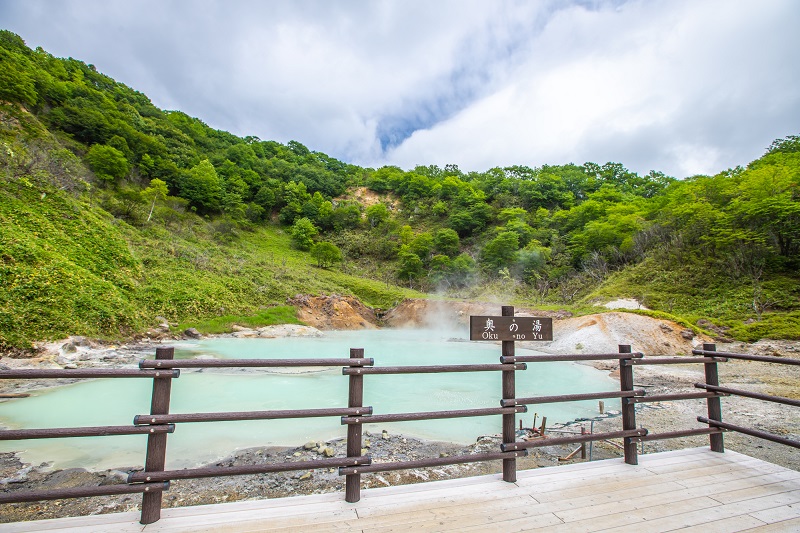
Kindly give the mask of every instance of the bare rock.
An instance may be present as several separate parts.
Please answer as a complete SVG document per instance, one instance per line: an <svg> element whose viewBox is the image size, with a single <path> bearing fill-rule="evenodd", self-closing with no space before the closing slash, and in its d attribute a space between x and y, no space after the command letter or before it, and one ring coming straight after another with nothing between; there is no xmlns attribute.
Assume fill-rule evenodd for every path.
<svg viewBox="0 0 800 533"><path fill-rule="evenodd" d="M335 450L332 448L327 446L322 448L319 451L320 454L326 457L333 457L335 454Z"/></svg>
<svg viewBox="0 0 800 533"><path fill-rule="evenodd" d="M202 334L197 330L194 328L188 328L183 332L185 336L190 337L188 338L198 339L202 338Z"/></svg>
<svg viewBox="0 0 800 533"><path fill-rule="evenodd" d="M62 351L65 353L75 353L77 350L77 346L72 342L67 342L69 343L65 343L62 347Z"/></svg>

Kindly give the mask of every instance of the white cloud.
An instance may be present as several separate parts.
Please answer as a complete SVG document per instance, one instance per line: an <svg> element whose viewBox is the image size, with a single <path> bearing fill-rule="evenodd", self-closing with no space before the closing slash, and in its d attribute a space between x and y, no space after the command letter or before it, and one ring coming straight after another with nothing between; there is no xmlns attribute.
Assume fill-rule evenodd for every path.
<svg viewBox="0 0 800 533"><path fill-rule="evenodd" d="M4 0L0 5L0 20L34 47L40 45L55 55L77 57L150 96L157 106L184 111L219 129L285 142L292 139L345 160L370 165L458 164L462 169L484 170L493 166L619 161L639 173L655 168L677 176L713 172L757 158L774 138L796 133L800 124L799 65L794 56L800 44L800 5L790 0L690 0L566 2L401 1L394 0L190 2L175 0L137 2L109 1Z"/></svg>
<svg viewBox="0 0 800 533"><path fill-rule="evenodd" d="M463 168L484 169L496 165L618 161L641 173L655 168L680 177L697 173L711 173L757 158L773 138L793 133L800 122L800 100L790 87L800 71L792 55L800 42L793 28L800 27L800 10L787 3L668 2L660 3L636 3L592 12L577 8L557 12L543 32L531 41L527 60L511 75L512 83L476 103L452 119L416 133L388 156L391 161L406 167L420 162L457 163Z"/></svg>

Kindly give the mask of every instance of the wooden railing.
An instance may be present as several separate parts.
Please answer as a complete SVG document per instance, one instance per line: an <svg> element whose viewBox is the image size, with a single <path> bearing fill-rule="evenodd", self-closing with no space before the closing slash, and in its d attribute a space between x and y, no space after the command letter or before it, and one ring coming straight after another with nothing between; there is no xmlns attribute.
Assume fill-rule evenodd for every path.
<svg viewBox="0 0 800 533"><path fill-rule="evenodd" d="M799 401L748 392L719 386L717 364L732 358L800 365L800 361L716 352L713 344L693 353L700 357L648 357L632 352L630 346L620 345L618 353L594 354L515 356L513 341L503 341L500 364L375 367L373 359L365 358L363 349L351 349L349 359L272 359L174 360L174 348L157 348L155 360L141 360L139 370L0 370L0 379L97 378L148 378L153 380L151 413L135 416L133 425L127 426L0 430L0 440L10 440L143 434L148 435L144 470L130 473L125 484L38 491L11 491L0 493L0 504L7 503L135 493L143 493L141 523L149 525L160 518L163 491L168 490L170 480L230 476L339 467L339 475L345 476L345 499L349 502L360 501L361 474L495 460L503 460L503 480L516 482L516 459L527 454L529 448L623 438L624 459L627 464L637 464L637 442L709 434L711 450L724 452L722 432L735 431L796 447L800 444L787 438L722 422L720 396L736 395L798 406ZM175 430L176 424L227 421L321 417L339 416L347 431L347 457L241 466L220 466L165 471L167 439ZM349 381L348 408L169 414L171 384L185 368L286 367L341 366ZM465 455L373 464L369 455L362 455L362 425L372 423L484 416L502 415L502 443L497 451ZM430 374L454 372L500 372L502 376L501 406L460 410L375 414L372 407L363 405L363 379L368 375ZM613 398L621 400L622 430L563 437L516 441L515 414L527 412L527 405ZM525 371L529 363L589 360L618 360L620 367L620 391L515 398L515 371ZM706 392L646 396L644 390L634 389L633 367L643 365L657 365L696 363L704 364L706 381L695 385ZM708 417L697 417L704 427L654 434L636 426L636 403L707 399ZM513 308L504 307L502 312L513 314Z"/></svg>

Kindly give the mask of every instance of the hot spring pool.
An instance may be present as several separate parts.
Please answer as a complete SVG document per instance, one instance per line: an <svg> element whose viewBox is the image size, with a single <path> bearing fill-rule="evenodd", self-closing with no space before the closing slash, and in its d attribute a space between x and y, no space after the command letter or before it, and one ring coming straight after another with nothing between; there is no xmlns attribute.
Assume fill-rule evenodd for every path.
<svg viewBox="0 0 800 533"><path fill-rule="evenodd" d="M215 338L176 345L176 358L211 356L219 358L290 358L349 357L349 348L365 348L365 357L374 357L376 366L499 363L500 344L467 341L449 332L418 330L378 330L374 331L327 332L323 337L256 339ZM177 413L342 407L347 407L348 380L339 367L297 374L297 369L181 371L181 377L173 381L170 412ZM131 424L135 415L149 413L152 381L145 379L100 379L36 392L31 397L0 403L0 423L13 429ZM180 468L218 459L237 449L258 446L297 446L311 440L319 441L347 435L338 417L310 419L178 424L175 433L168 436L167 468ZM375 414L491 407L498 407L501 396L501 372L374 376L364 377L364 406L373 406ZM125 436L0 442L0 451L22 451L23 459L34 464L53 460L55 467L103 468L141 466L145 460L146 436ZM570 363L538 363L516 373L516 397L618 390L618 382L592 367ZM501 415L483 417L365 425L364 431L378 434L383 430L428 439L464 443L474 442L478 436L501 433ZM597 401L531 406L529 413L516 416L529 428L535 412L554 423L597 414ZM537 353L517 346L517 355Z"/></svg>

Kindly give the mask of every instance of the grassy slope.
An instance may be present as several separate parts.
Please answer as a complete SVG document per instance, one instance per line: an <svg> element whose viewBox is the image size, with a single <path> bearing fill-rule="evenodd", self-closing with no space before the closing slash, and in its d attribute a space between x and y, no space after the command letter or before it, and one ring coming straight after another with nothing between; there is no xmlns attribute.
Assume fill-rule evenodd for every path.
<svg viewBox="0 0 800 533"><path fill-rule="evenodd" d="M388 307L408 296L422 296L412 291L336 271L317 268L307 253L292 249L288 235L274 227L261 228L252 233L243 232L226 242L218 242L206 223L198 219L184 236L155 225L139 230L111 218L101 210L55 189L15 180L1 180L0 185L0 222L5 229L0 237L0 343L21 347L34 340L63 337L72 334L99 336L126 335L154 324L156 315L186 324L204 321L226 314L244 318L262 316L267 309L299 293L334 293L357 296L370 306Z"/></svg>
<svg viewBox="0 0 800 533"><path fill-rule="evenodd" d="M221 233L212 223L188 214L168 228L156 218L146 228L132 228L91 203L88 196L66 191L84 189L86 172L72 155L66 152L33 116L14 106L2 105L0 112L0 324L0 347L28 347L32 341L59 338L75 334L102 337L126 336L156 324L156 315L186 324L207 323L210 329L224 327L225 316L241 323L258 324L293 321L293 312L281 304L298 293L334 293L357 296L370 306L387 307L406 297L423 296L416 292L338 271L316 268L309 254L292 249L287 233L275 227L260 228L253 232ZM68 163L56 167L52 162L66 158Z"/></svg>
<svg viewBox="0 0 800 533"><path fill-rule="evenodd" d="M760 282L755 287L750 280L731 278L726 271L700 263L664 264L651 258L647 258L642 262L615 273L588 295L587 300L607 300L622 297L636 298L646 307L668 313L691 324L696 324L699 319L707 319L718 325L730 328L729 335L739 340L752 342L762 338L791 339L800 340L800 311L796 310L800 295L800 279L787 275L775 275ZM766 309L759 314L754 307L754 296Z"/></svg>
<svg viewBox="0 0 800 533"><path fill-rule="evenodd" d="M276 227L264 227L252 232L242 232L228 243L221 243L197 231L193 238L182 238L163 228L152 227L143 231L128 228L126 232L135 255L143 264L145 273L139 283L136 297L140 304L148 309L152 316L159 315L175 320L204 319L220 314L254 314L271 304L285 302L286 298L301 293L336 293L356 296L372 307L389 307L405 297L422 296L412 291L332 270L315 267L309 254L292 248L288 234Z"/></svg>
<svg viewBox="0 0 800 533"><path fill-rule="evenodd" d="M1 181L0 189L0 263L0 343L22 346L32 339L72 332L96 335L113 331L128 333L137 327L141 316L131 298L140 267L108 216L74 200L62 192L19 181Z"/></svg>

